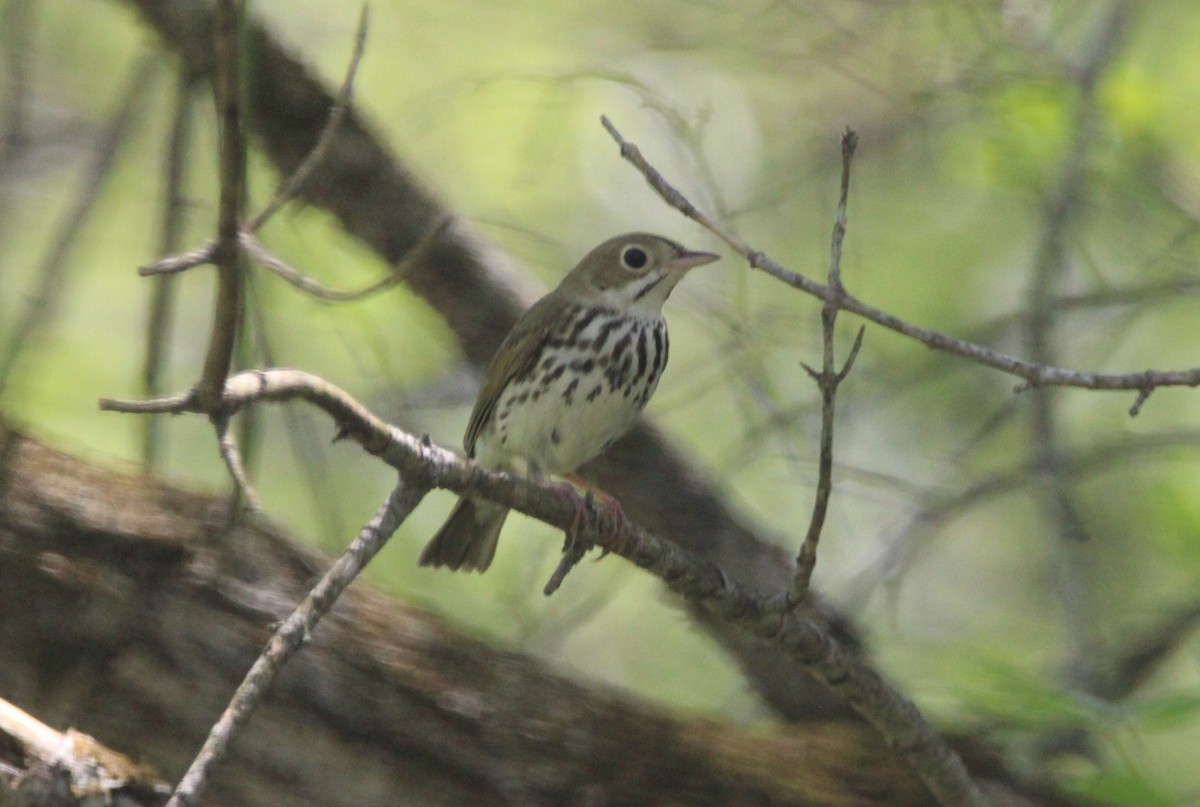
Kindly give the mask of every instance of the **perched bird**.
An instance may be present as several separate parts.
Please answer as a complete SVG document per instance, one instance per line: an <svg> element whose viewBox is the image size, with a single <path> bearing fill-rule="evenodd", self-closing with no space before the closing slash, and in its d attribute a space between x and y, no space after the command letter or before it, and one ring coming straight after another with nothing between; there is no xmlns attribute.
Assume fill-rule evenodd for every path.
<svg viewBox="0 0 1200 807"><path fill-rule="evenodd" d="M557 287L530 308L507 335L489 365L463 440L466 452L484 467L534 479L570 472L605 449L628 430L653 393L668 359L668 335L661 308L677 282L692 268L718 260L714 253L689 251L674 241L653 234L631 233L609 239L588 253ZM507 507L465 495L420 555L420 565L483 571L492 563Z"/></svg>

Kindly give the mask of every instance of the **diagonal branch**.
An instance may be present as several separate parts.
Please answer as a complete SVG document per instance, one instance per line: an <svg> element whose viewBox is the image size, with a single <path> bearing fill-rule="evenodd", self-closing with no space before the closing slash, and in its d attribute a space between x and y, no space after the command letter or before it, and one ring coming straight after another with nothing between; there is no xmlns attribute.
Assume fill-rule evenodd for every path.
<svg viewBox="0 0 1200 807"><path fill-rule="evenodd" d="M674 592L745 633L772 644L844 698L916 772L943 805L985 805L961 761L907 697L819 621L798 610L781 608L776 598L759 595L726 575L718 566L627 521L617 526L615 534L591 516L576 534L589 547L602 539L623 557L662 579ZM485 497L565 531L573 528L579 508L555 486L487 471L472 462L385 423L342 390L316 376L290 369L243 372L227 380L222 410L228 415L254 403L301 399L320 407L338 424L339 434L355 438L365 449L396 469L409 485L434 487ZM101 409L133 413L202 411L196 392L154 401L132 402L101 400Z"/></svg>
<svg viewBox="0 0 1200 807"><path fill-rule="evenodd" d="M644 157L636 145L626 140L606 116L600 121L620 147L621 156L641 172L654 191L670 205L714 234L745 259L752 268L758 269L785 283L824 301L837 297L841 308L895 332L916 340L931 348L945 351L1022 379L1026 383L1017 389L1044 386L1064 386L1103 390L1137 391L1141 396L1145 390L1165 386L1200 386L1200 367L1184 370L1164 371L1148 370L1129 373L1109 374L1051 366L1016 358L974 343L911 324L847 293L838 295L828 286L783 266L761 251L754 249L697 208Z"/></svg>
<svg viewBox="0 0 1200 807"><path fill-rule="evenodd" d="M241 236L243 246L247 252L258 264L298 289L321 301L330 302L349 302L363 299L379 292L400 284L405 280L407 268L416 261L421 260L451 222L448 216L434 225L413 247L409 254L380 279L360 289L348 290L330 288L307 276L270 252L252 231L244 230Z"/></svg>
<svg viewBox="0 0 1200 807"><path fill-rule="evenodd" d="M244 226L249 233L256 233L282 206L295 197L327 155L334 142L334 138L350 107L353 97L353 82L364 53L368 26L368 7L365 3L361 10L352 55L342 84L326 125L312 150L290 176L280 185L271 201Z"/></svg>
<svg viewBox="0 0 1200 807"><path fill-rule="evenodd" d="M362 529L357 537L277 630L262 653L248 672L187 772L176 788L166 807L181 807L195 803L207 783L209 776L228 750L229 744L267 692L286 662L308 641L321 618L329 611L340 595L384 545L423 498L428 489L419 479L400 482L377 513Z"/></svg>

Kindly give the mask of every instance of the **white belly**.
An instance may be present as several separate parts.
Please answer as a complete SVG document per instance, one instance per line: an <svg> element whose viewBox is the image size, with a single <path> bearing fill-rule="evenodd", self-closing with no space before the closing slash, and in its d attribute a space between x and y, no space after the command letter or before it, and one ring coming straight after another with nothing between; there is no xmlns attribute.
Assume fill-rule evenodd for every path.
<svg viewBox="0 0 1200 807"><path fill-rule="evenodd" d="M584 331L574 345L558 346L553 355L547 352L538 358L539 371L510 383L500 394L490 420L475 440L476 457L484 466L507 469L529 476L568 473L602 451L628 430L656 388L667 357L666 329L662 321L634 320L629 327L610 333L600 359L594 350L585 350L576 345L589 345L589 333Z"/></svg>

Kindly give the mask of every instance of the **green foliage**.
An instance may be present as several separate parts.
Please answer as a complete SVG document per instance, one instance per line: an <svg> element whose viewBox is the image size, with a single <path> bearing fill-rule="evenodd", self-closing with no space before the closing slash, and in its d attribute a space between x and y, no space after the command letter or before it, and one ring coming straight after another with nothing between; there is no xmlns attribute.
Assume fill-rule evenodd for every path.
<svg viewBox="0 0 1200 807"><path fill-rule="evenodd" d="M1082 777L1076 781L1075 788L1080 794L1109 804L1124 807L1175 807L1179 804L1178 797L1157 787L1138 774L1125 770L1099 772L1095 775Z"/></svg>

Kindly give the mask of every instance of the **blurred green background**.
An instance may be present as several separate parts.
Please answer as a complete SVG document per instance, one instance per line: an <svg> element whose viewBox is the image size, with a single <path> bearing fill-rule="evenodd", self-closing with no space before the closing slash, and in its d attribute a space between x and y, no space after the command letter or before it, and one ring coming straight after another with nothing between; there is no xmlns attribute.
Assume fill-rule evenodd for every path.
<svg viewBox="0 0 1200 807"><path fill-rule="evenodd" d="M659 231L697 248L720 249L712 237L665 206L620 157L597 120L605 113L672 181L751 244L797 271L824 278L840 167L838 136L847 124L859 132L842 277L853 294L907 320L1025 357L1028 296L1042 244L1059 238L1051 347L1054 364L1113 373L1200 365L1196 220L1200 195L1200 5L1163 0L1135 3L1090 104L1075 80L1108 23L1109 4L1092 2L625 2L586 3L375 0L355 97L358 110L447 206L520 261L531 283L548 288L594 243L629 228ZM1062 541L1029 467L1036 448L1029 395L1013 394L1017 381L873 327L839 402L836 491L815 580L832 601L861 619L883 668L942 723L986 730L1034 765L1051 759L1041 743L1054 730L1084 728L1095 753L1057 755L1051 763L1080 789L1129 805L1193 803L1200 791L1200 644L1185 631L1167 637L1162 620L1200 603L1200 392L1161 389L1130 419L1135 394L1063 390L1053 397L1069 493L1087 541ZM176 82L174 61L126 3L12 0L1 6L0 355L13 355L0 410L57 447L115 468L139 465L139 420L97 411L97 398L138 396L150 286L135 270L158 256L165 154ZM432 495L369 570L375 583L501 645L538 654L574 676L619 686L684 711L749 722L771 719L727 659L652 581L615 559L581 566L551 601L540 595L561 543L548 528L514 517L492 570L483 578L417 569L414 559L453 501ZM730 258L690 276L668 303L673 360L648 411L726 491L730 500L787 548L799 546L811 504L820 409L801 362L820 362L819 304ZM388 420L457 449L477 384L438 315L401 287L354 305L316 303L263 272L253 275L251 336L274 364L316 372L353 393ZM251 466L268 513L330 554L344 546L390 488L391 474L350 445L329 446L330 424L309 412L263 408ZM277 217L262 235L272 249L327 285L354 289L388 269L317 209L292 208ZM352 49L358 7L326 0L259 0L249 8L334 87ZM20 330L48 275L47 263L131 83L144 89L125 141L52 285L39 329ZM208 268L180 277L166 388L183 391L198 377L214 289ZM167 421L165 475L183 486L218 491L228 488L210 429L200 417ZM211 234L216 207L212 103L201 96L187 175L186 246ZM1126 696L1108 701L1093 687L1135 643L1163 637L1170 650ZM1080 191L1064 221L1050 215L1065 172L1081 159ZM252 153L251 199L265 203L279 178ZM843 351L857 323L843 316Z"/></svg>

